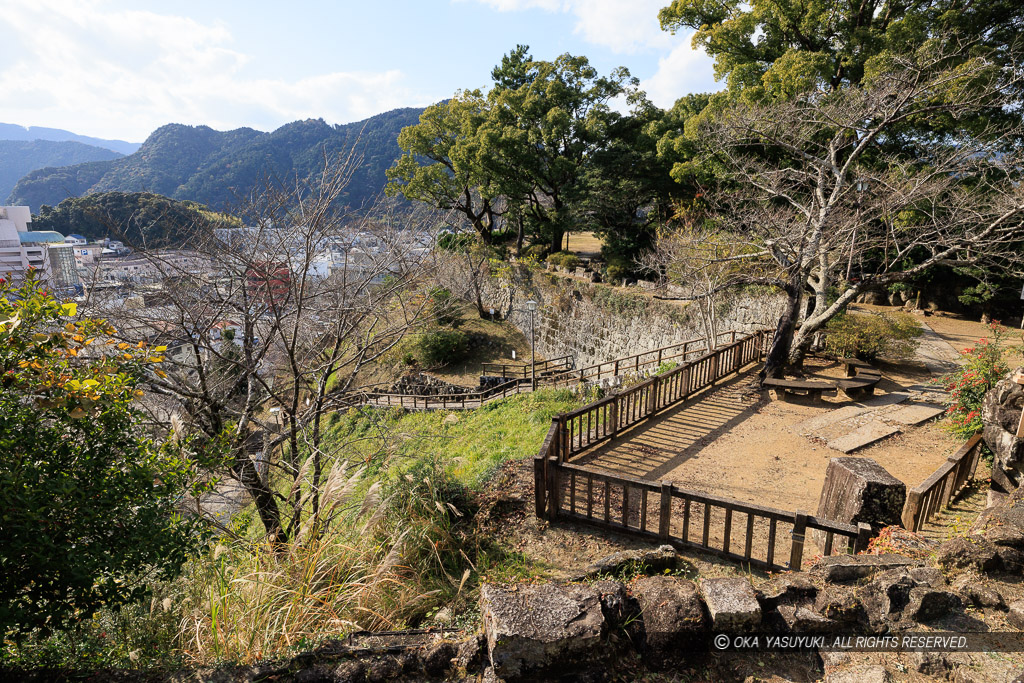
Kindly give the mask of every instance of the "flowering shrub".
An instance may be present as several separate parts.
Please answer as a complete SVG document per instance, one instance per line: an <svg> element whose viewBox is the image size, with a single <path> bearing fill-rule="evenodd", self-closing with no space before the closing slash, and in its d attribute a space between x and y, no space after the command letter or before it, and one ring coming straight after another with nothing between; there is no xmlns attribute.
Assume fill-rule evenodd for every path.
<svg viewBox="0 0 1024 683"><path fill-rule="evenodd" d="M945 427L956 436L967 439L982 429L981 408L985 393L1010 370L1003 358L1004 352L1002 341L1004 334L997 320L988 325L992 333L992 339L982 338L972 346L961 351L962 366L938 380L948 392Z"/></svg>

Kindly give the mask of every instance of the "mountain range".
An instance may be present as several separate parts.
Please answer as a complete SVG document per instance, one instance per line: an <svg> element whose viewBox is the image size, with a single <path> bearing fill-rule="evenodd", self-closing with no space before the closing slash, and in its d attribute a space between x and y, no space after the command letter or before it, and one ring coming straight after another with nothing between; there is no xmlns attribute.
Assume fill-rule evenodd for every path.
<svg viewBox="0 0 1024 683"><path fill-rule="evenodd" d="M121 140L111 140L81 135L62 129L32 126L27 127L15 124L0 123L0 140L19 141L29 142L38 140L56 142L72 141L113 151L121 155L126 155L135 152L141 145L137 143L128 142Z"/></svg>
<svg viewBox="0 0 1024 683"><path fill-rule="evenodd" d="M0 139L0 199L7 197L21 177L34 170L49 167L58 167L96 161L106 161L122 157L121 153L109 149L73 141L34 140L30 141Z"/></svg>
<svg viewBox="0 0 1024 683"><path fill-rule="evenodd" d="M353 151L361 157L361 164L354 170L343 201L354 208L370 203L380 194L386 182L385 171L400 154L396 138L403 127L416 124L423 109L407 108L390 111L359 122L333 126L318 118L292 122L268 133L246 128L220 132L206 126L166 125L153 132L136 152L120 158L35 170L22 177L12 190L7 204L28 205L37 213L43 205L54 207L66 198L102 192L152 192L176 199L195 201L218 210L233 204L238 196L258 186L262 178L308 177L322 167L324 161Z"/></svg>

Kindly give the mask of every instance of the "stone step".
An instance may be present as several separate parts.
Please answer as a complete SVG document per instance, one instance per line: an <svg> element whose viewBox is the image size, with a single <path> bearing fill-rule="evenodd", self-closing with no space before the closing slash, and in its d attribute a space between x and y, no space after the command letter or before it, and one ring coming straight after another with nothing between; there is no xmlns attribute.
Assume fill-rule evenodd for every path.
<svg viewBox="0 0 1024 683"><path fill-rule="evenodd" d="M869 411L869 407L857 405L850 405L832 410L804 421L796 425L796 429L799 434L806 436L814 436L824 429L840 422L860 415Z"/></svg>
<svg viewBox="0 0 1024 683"><path fill-rule="evenodd" d="M946 411L943 406L931 403L917 403L904 406L894 411L885 414L883 419L888 422L911 426L918 425L941 415Z"/></svg>
<svg viewBox="0 0 1024 683"><path fill-rule="evenodd" d="M879 420L874 420L848 433L828 441L828 447L845 453L849 453L874 443L902 431L900 427L887 424Z"/></svg>

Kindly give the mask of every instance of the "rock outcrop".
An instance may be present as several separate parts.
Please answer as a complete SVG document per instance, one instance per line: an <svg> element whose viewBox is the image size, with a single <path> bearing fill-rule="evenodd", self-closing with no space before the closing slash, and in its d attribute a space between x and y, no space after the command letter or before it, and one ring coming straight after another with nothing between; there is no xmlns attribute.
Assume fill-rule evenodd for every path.
<svg viewBox="0 0 1024 683"><path fill-rule="evenodd" d="M1024 374L1024 366L1009 374L997 383L985 396L982 408L982 420L984 425L983 438L995 456L993 464L993 480L1007 490L1020 485L1024 480L1024 439L1015 437L1024 407L1024 386L1016 380Z"/></svg>

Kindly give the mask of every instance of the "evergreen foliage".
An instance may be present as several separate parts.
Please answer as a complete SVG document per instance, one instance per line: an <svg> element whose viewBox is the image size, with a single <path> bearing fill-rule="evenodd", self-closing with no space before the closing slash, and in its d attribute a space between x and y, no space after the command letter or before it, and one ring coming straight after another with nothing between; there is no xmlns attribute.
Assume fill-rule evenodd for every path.
<svg viewBox="0 0 1024 683"><path fill-rule="evenodd" d="M178 201L156 194L144 192L107 192L63 200L57 207L42 206L33 219L32 230L53 230L65 235L78 234L96 240L107 238L123 240L132 246L150 248L181 245L193 237L206 233L213 228L239 226L237 219L209 211L206 207L191 201Z"/></svg>
<svg viewBox="0 0 1024 683"><path fill-rule="evenodd" d="M71 141L47 141L43 140L25 141L0 140L0 199L8 197L18 180L28 173L37 169L67 166L89 162L111 160L121 157L119 153L106 149Z"/></svg>

